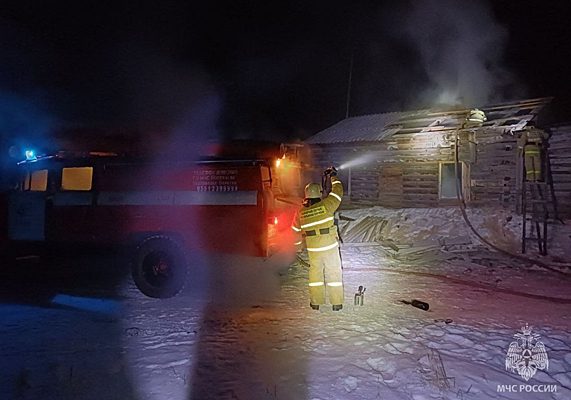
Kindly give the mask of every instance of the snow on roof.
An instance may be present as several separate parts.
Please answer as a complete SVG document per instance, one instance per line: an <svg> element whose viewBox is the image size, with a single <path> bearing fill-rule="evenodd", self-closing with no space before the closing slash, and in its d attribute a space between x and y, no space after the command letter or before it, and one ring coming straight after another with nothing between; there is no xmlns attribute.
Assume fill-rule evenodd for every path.
<svg viewBox="0 0 571 400"><path fill-rule="evenodd" d="M385 127L399 120L403 113L395 112L391 113L376 114L347 118L309 138L306 142L311 144L320 143L334 143L364 141L377 141L381 140L388 135L395 133L390 129L385 129Z"/></svg>
<svg viewBox="0 0 571 400"><path fill-rule="evenodd" d="M462 125L470 108L454 108L385 113L368 115L347 118L307 139L304 143L311 144L327 144L357 142L377 142L397 134L450 130L454 130ZM483 126L489 128L498 128L507 133L511 133L523 129L539 112L542 108L550 102L553 98L539 98L482 107L480 108L486 113L487 119Z"/></svg>

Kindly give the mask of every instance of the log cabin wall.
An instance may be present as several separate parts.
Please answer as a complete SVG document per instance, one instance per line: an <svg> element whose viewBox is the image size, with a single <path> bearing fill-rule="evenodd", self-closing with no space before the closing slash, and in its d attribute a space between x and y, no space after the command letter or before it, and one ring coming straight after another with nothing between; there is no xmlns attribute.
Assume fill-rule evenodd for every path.
<svg viewBox="0 0 571 400"><path fill-rule="evenodd" d="M566 125L550 128L551 136L549 150L554 188L560 218L571 218L571 125Z"/></svg>
<svg viewBox="0 0 571 400"><path fill-rule="evenodd" d="M314 162L320 166L335 165L361 158L369 158L369 161L352 167L350 173L347 169L339 173L345 185L345 191L353 205L379 205L387 207L433 207L454 205L454 200L439 199L439 185L440 163L454 163L454 151L450 134L432 132L426 135L398 134L377 143L360 143L315 145L311 145ZM515 136L502 134L495 130L481 130L476 133L476 162L465 166L469 171L470 182L469 203L473 206L502 206L514 210L517 200L516 175L517 149Z"/></svg>
<svg viewBox="0 0 571 400"><path fill-rule="evenodd" d="M451 201L439 199L439 184L440 162L450 163L454 161L453 149L449 132L432 131L424 133L406 133L394 135L386 139L386 157L382 158L380 179L382 190L380 198L381 205L389 207L436 207L440 205L449 205Z"/></svg>
<svg viewBox="0 0 571 400"><path fill-rule="evenodd" d="M379 205L387 207L433 207L446 203L439 200L439 162L453 162L453 152L450 146L446 147L432 147L435 139L425 135L415 137L409 134L392 137L386 141L375 143L336 144L328 145L312 145L312 153L315 164L321 166L332 164L339 166L345 162L366 158L366 162L354 166L347 170L340 171L340 179L344 182L346 191L352 204L359 205Z"/></svg>
<svg viewBox="0 0 571 400"><path fill-rule="evenodd" d="M552 99L539 98L483 107L487 120L475 125L470 124L473 109L423 110L406 112L377 114L347 118L309 138L306 142L313 150L314 162L322 166L333 164L339 165L347 161L364 157L368 160L340 173L341 178L345 183L351 202L364 205L380 205L388 207L433 207L453 205L457 203L455 185L454 150L456 133L459 135L460 145L458 150L462 168L461 174L464 197L471 206L501 206L516 211L520 196L522 161L518 155L517 140L522 131Z"/></svg>
<svg viewBox="0 0 571 400"><path fill-rule="evenodd" d="M377 161L373 159L370 162L357 166L345 169L339 171L339 177L344 184L345 198L353 204L360 205L379 205L379 170ZM383 146L378 143L368 144L370 145L356 144L313 145L311 146L314 165L319 169L330 165L334 165L338 167L344 163L352 161L361 157L369 157L373 158L377 155ZM313 179L314 181L319 178L314 175Z"/></svg>
<svg viewBox="0 0 571 400"><path fill-rule="evenodd" d="M497 130L490 130L482 129L476 132L476 161L471 167L470 175L471 179L471 198L470 205L475 206L495 206L500 205L514 211L518 200L518 193L516 181L518 156L517 147L517 137L507 134L503 134Z"/></svg>

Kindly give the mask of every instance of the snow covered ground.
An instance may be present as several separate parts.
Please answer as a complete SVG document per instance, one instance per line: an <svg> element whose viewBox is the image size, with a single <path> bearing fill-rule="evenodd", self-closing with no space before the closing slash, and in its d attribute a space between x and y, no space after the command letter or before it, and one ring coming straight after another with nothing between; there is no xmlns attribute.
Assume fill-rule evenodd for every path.
<svg viewBox="0 0 571 400"><path fill-rule="evenodd" d="M343 245L346 304L341 312L332 312L327 306L316 312L308 307L307 270L300 262L277 269L262 260L231 257L212 257L201 261L184 293L172 299L158 300L143 297L122 275L87 272L91 262L106 271L116 271L121 262L113 258L72 260L65 271L55 275L38 271L42 266L31 263L21 266L34 272L4 280L0 296L0 352L1 358L0 399L193 399L310 399L571 399L571 279L476 248L452 255L439 249L395 256L377 243ZM539 371L527 382L515 372L506 370L506 355L513 336L528 323L546 348L549 361L548 369ZM353 295L360 284L367 287L364 306L353 306ZM430 303L429 311L422 311L400 301L418 299ZM354 216L381 213L385 210L357 210L346 213ZM402 240L426 240L403 232ZM408 217L418 225L417 213Z"/></svg>

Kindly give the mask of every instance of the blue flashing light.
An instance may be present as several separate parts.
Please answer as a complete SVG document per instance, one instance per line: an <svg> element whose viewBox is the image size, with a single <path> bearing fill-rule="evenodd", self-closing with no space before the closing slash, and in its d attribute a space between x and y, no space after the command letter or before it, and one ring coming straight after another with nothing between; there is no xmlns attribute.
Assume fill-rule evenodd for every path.
<svg viewBox="0 0 571 400"><path fill-rule="evenodd" d="M25 156L26 160L36 160L36 155L34 151L35 150L25 150Z"/></svg>

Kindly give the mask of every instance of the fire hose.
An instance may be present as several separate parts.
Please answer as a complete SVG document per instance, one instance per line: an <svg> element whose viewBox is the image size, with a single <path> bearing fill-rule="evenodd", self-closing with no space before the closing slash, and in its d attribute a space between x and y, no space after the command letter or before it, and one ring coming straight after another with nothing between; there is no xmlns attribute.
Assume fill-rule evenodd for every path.
<svg viewBox="0 0 571 400"><path fill-rule="evenodd" d="M519 260L535 264L543 268L562 275L569 277L570 275L564 272L550 266L548 264L541 261L505 250L495 245L485 238L478 232L469 219L466 210L467 206L466 205L465 199L460 186L459 175L459 154L458 150L459 146L459 134L460 128L457 128L455 135L455 144L454 148L455 166L456 196L457 194L458 204L464 220L467 225L477 238L486 246L500 253Z"/></svg>

